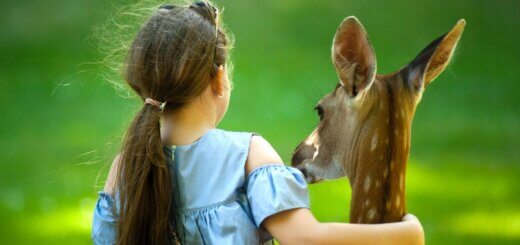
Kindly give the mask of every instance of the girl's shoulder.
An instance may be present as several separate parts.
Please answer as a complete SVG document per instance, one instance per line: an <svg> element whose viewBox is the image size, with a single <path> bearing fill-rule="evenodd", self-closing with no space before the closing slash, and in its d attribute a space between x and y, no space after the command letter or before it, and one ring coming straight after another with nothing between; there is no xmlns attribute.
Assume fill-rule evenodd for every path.
<svg viewBox="0 0 520 245"><path fill-rule="evenodd" d="M228 144L231 144L247 152L247 156L245 164L246 175L253 171L255 169L264 165L283 164L283 161L278 153L268 141L258 133L253 132L231 131L216 129L209 133L214 133L213 140L218 141L227 141Z"/></svg>
<svg viewBox="0 0 520 245"><path fill-rule="evenodd" d="M279 164L283 165L283 161L278 153L266 139L261 136L257 134L253 134L251 138L249 149L249 153L245 164L246 174L250 173L255 169L265 165Z"/></svg>

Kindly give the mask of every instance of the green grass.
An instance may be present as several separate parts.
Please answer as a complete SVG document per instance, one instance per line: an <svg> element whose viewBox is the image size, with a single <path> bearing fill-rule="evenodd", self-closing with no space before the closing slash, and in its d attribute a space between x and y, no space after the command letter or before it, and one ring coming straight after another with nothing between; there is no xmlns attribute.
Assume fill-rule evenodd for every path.
<svg viewBox="0 0 520 245"><path fill-rule="evenodd" d="M429 244L518 244L520 240L520 152L517 148L520 144L520 59L519 2L511 0L493 1L357 1L337 0L323 1L269 0L257 2L222 0L216 2L225 7L224 20L236 37L235 49L233 53L235 86L229 111L221 126L225 129L255 131L267 138L287 162L293 149L310 131L318 120L311 109L318 99L333 88L337 80L330 58L330 47L335 30L343 18L355 14L366 27L377 55L379 73L389 73L407 63L432 40L449 30L461 18L467 19L467 25L452 65L427 90L414 118L411 159L407 175L407 198L409 210L421 219ZM91 215L97 191L103 183L108 164L119 146L120 138L133 114L140 105L138 101L121 98L101 76L103 67L80 64L103 58L96 50L92 27L101 26L112 4L99 0L3 1L0 11L0 154L0 244L89 244ZM313 213L322 221L348 221L350 190L346 180L342 179L310 186Z"/></svg>

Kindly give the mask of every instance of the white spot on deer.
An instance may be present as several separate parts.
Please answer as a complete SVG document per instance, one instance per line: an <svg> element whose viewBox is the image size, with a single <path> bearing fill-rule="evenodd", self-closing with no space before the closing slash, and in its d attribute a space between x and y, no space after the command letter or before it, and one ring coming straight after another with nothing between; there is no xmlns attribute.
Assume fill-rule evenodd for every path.
<svg viewBox="0 0 520 245"><path fill-rule="evenodd" d="M389 139L387 139L389 138L385 139L385 145L388 145L389 143Z"/></svg>
<svg viewBox="0 0 520 245"><path fill-rule="evenodd" d="M368 217L366 217L370 220L373 220L375 217L377 213L376 209L375 208L371 208L368 212Z"/></svg>
<svg viewBox="0 0 520 245"><path fill-rule="evenodd" d="M391 204L390 200L387 200L386 205L386 209L389 210L391 209Z"/></svg>
<svg viewBox="0 0 520 245"><path fill-rule="evenodd" d="M371 144L371 151L374 151L376 149L378 141L378 137L377 134L375 134L372 139Z"/></svg>
<svg viewBox="0 0 520 245"><path fill-rule="evenodd" d="M365 207L368 207L370 205L370 201L368 198L367 201L366 199L364 203Z"/></svg>
<svg viewBox="0 0 520 245"><path fill-rule="evenodd" d="M401 191L405 190L404 189L404 178L403 173L401 173L399 179L400 192Z"/></svg>
<svg viewBox="0 0 520 245"><path fill-rule="evenodd" d="M401 199L400 201L400 196L397 196L395 202L396 207L399 208L400 208L400 203Z"/></svg>
<svg viewBox="0 0 520 245"><path fill-rule="evenodd" d="M320 149L319 145L314 145L316 150L315 151L313 155L312 160L315 160L319 153L319 147Z"/></svg>
<svg viewBox="0 0 520 245"><path fill-rule="evenodd" d="M386 167L383 173L383 177L386 179L388 175L388 170Z"/></svg>
<svg viewBox="0 0 520 245"><path fill-rule="evenodd" d="M378 179L376 182L376 188L379 188L381 185L381 183Z"/></svg>
<svg viewBox="0 0 520 245"><path fill-rule="evenodd" d="M400 112L401 112L401 116L404 120L405 116L405 112L404 109L401 109Z"/></svg>
<svg viewBox="0 0 520 245"><path fill-rule="evenodd" d="M368 174L367 177L365 179L363 187L365 192L368 192L370 190L371 180L370 176Z"/></svg>

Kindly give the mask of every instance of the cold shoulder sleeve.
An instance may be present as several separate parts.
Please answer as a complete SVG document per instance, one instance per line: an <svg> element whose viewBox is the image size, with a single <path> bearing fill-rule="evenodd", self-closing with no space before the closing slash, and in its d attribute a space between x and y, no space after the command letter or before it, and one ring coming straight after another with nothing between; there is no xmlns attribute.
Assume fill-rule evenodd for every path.
<svg viewBox="0 0 520 245"><path fill-rule="evenodd" d="M246 182L247 199L248 199L255 225L260 228L261 225L265 218L280 212L296 208L310 208L309 203L309 196L306 182L303 175L298 169L280 164L263 165L255 169L247 176Z"/></svg>
<svg viewBox="0 0 520 245"><path fill-rule="evenodd" d="M115 244L116 228L116 224L118 217L114 199L109 193L102 191L98 191L98 197L93 214L91 238L92 238L94 244Z"/></svg>

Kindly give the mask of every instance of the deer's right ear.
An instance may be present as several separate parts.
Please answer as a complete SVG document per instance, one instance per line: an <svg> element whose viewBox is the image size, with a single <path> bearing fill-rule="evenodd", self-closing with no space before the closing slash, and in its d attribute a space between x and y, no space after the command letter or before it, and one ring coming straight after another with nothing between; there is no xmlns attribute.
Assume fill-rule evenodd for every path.
<svg viewBox="0 0 520 245"><path fill-rule="evenodd" d="M332 48L332 59L341 83L351 97L355 97L359 93L369 88L373 82L376 72L376 59L374 51L363 26L356 17L350 16L343 20L335 35Z"/></svg>

